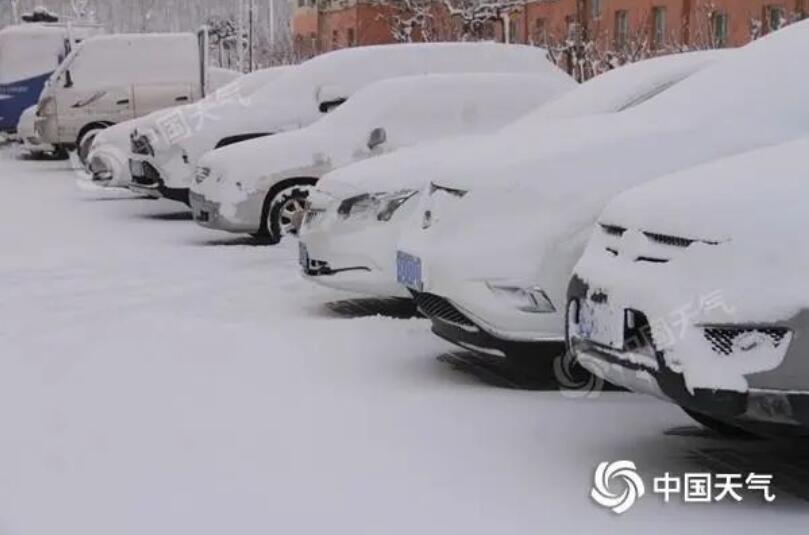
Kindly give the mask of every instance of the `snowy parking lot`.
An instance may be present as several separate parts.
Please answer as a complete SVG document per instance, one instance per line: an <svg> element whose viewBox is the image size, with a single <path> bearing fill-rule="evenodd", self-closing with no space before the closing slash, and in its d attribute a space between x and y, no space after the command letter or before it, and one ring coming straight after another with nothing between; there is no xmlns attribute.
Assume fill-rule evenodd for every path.
<svg viewBox="0 0 809 535"><path fill-rule="evenodd" d="M778 526L778 533L805 532L809 479L807 455L786 445L763 441L734 442L703 431L677 407L637 395L610 392L588 399L572 399L554 391L537 392L493 387L436 359L452 347L431 335L428 320L338 314L326 304L354 297L315 287L300 278L294 241L270 248L197 227L181 204L81 189L67 162L20 161L10 147L0 149L0 410L0 533L15 535L77 534L368 533L550 533L562 531L681 532L687 524L703 525L717 532L753 532ZM742 503L685 504L676 496L668 503L652 492L651 478L664 472L773 472L776 501L768 504L749 494ZM647 482L647 493L628 513L618 516L590 500L594 471L599 462L632 459Z"/></svg>

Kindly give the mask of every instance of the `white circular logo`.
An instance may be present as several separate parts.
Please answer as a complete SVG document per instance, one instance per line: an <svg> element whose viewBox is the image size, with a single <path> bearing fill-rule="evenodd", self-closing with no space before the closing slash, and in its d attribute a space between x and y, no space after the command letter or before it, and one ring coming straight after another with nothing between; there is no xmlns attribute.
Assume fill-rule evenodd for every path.
<svg viewBox="0 0 809 535"><path fill-rule="evenodd" d="M593 398L598 396L604 387L604 380L600 377L591 373L583 368L576 362L575 357L571 352L565 351L563 354L559 355L554 359L553 366L554 375L558 384L559 384L562 395L569 398Z"/></svg>
<svg viewBox="0 0 809 535"><path fill-rule="evenodd" d="M604 507L609 508L616 514L622 514L632 507L637 499L641 498L645 493L645 487L643 481L638 473L634 462L625 460L611 462L601 462L594 473L594 485L591 491L591 497L595 502ZM614 480L619 480L623 487L621 492L614 492L610 487Z"/></svg>

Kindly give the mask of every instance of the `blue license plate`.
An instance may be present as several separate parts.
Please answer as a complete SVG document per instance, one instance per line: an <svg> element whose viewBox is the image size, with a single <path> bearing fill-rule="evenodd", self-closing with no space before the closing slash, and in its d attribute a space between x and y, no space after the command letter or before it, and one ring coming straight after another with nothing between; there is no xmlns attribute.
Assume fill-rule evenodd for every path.
<svg viewBox="0 0 809 535"><path fill-rule="evenodd" d="M422 268L422 263L420 258L397 250L397 282L411 289L418 291L423 291Z"/></svg>

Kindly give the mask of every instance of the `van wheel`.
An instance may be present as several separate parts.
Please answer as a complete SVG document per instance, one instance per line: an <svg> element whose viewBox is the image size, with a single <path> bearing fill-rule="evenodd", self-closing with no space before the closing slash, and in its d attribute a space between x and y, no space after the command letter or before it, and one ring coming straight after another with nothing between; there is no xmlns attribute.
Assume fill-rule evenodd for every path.
<svg viewBox="0 0 809 535"><path fill-rule="evenodd" d="M687 409L683 409L690 417L706 428L728 438L753 438L757 436L751 432L744 429L706 415Z"/></svg>
<svg viewBox="0 0 809 535"><path fill-rule="evenodd" d="M264 222L263 227L267 233L258 233L270 243L275 244L279 243L284 236L296 235L304 214L306 201L309 195L311 187L304 185L292 185L277 192L272 198L268 197L265 203L266 220ZM270 210L266 209L268 205Z"/></svg>
<svg viewBox="0 0 809 535"><path fill-rule="evenodd" d="M77 155L82 165L87 169L88 167L88 162L87 160L94 140L98 133L105 129L105 127L99 127L97 128L93 128L83 133L79 138L77 142Z"/></svg>

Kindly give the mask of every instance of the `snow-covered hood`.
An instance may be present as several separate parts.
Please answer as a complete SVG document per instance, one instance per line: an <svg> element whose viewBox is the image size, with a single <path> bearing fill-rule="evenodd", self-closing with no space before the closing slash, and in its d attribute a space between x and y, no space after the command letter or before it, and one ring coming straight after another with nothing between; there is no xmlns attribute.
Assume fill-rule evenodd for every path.
<svg viewBox="0 0 809 535"><path fill-rule="evenodd" d="M407 189L420 190L438 176L445 174L445 170L464 164L454 157L476 140L486 135L447 138L425 145L405 148L392 153L355 163L333 171L323 176L318 183L317 190L331 197L341 199L364 193L391 192Z"/></svg>
<svg viewBox="0 0 809 535"><path fill-rule="evenodd" d="M190 105L168 111L165 126L157 125L158 132L171 121L180 131L174 136L160 136L164 140L161 147L156 147L156 158L158 152L172 153L178 150L185 151L191 161L196 161L207 151L213 149L220 140L229 136L251 133L270 133L299 128L301 121L312 122L317 118L313 105L307 106L300 101L276 101L269 104L259 99L246 99L198 105Z"/></svg>
<svg viewBox="0 0 809 535"><path fill-rule="evenodd" d="M809 167L809 137L785 144L753 151L674 174L626 192L613 200L598 219L600 223L624 230L618 245L629 244L634 249L621 252L630 257L640 248L628 242L650 236L662 236L679 241L679 246L663 252L665 263L652 266L661 283L672 290L659 297L662 303L650 302L650 308L665 309L670 298L681 300L720 291L735 314L735 321L764 322L787 318L809 305L809 247L806 243L807 214L805 206L809 193L805 170ZM608 240L603 230L596 229L591 247L603 250ZM718 315L719 310L701 317L701 321L730 321L734 319ZM585 266L582 274L598 277L597 264ZM630 267L629 274L640 268Z"/></svg>
<svg viewBox="0 0 809 535"><path fill-rule="evenodd" d="M357 92L348 102L315 123L296 131L266 137L223 148L205 156L200 163L206 175L215 175L220 182L238 181L245 195L264 191L276 181L292 177L318 177L325 172L368 157L374 157L409 146L426 144L430 141L464 134L493 131L567 90L571 81L536 75L474 73L470 74L435 74L390 78L371 84ZM369 136L376 126L386 131L386 142L372 150L367 147ZM213 187L206 180L202 185L208 198L214 195Z"/></svg>
<svg viewBox="0 0 809 535"><path fill-rule="evenodd" d="M264 178L274 177L279 179L298 176L312 176L313 170L332 165L332 158L351 149L351 139L333 137L329 131L320 127L316 123L303 129L255 139L235 144L208 152L200 158L198 166L208 178L203 181L195 180L191 190L212 198L216 197L223 183L239 184L238 190L243 199L258 190ZM241 199L230 199L235 202Z"/></svg>
<svg viewBox="0 0 809 535"><path fill-rule="evenodd" d="M805 232L809 217L801 201L809 194L806 171L809 167L809 138L754 151L731 158L721 159L711 163L666 176L622 193L611 201L599 219L601 223L614 224L669 235L714 242L747 240L758 241L763 248L775 244L779 249L778 239L794 232Z"/></svg>
<svg viewBox="0 0 809 535"><path fill-rule="evenodd" d="M564 151L551 157L540 155L534 159L513 163L506 157L507 164L488 170L493 178L502 178L505 184L479 182L461 198L431 206L429 202L416 214L402 240L403 249L427 259L432 269L466 280L508 280L529 282L542 285L555 301L562 298L570 272L581 254L598 215L613 196L633 186L679 170L776 142L794 139L790 132L778 132L765 128L753 131L734 129L730 123L723 125L645 131L630 129L631 133L594 144L583 144L578 151ZM422 229L425 210L431 211L431 226L426 230ZM447 183L437 182L440 187L447 187Z"/></svg>

